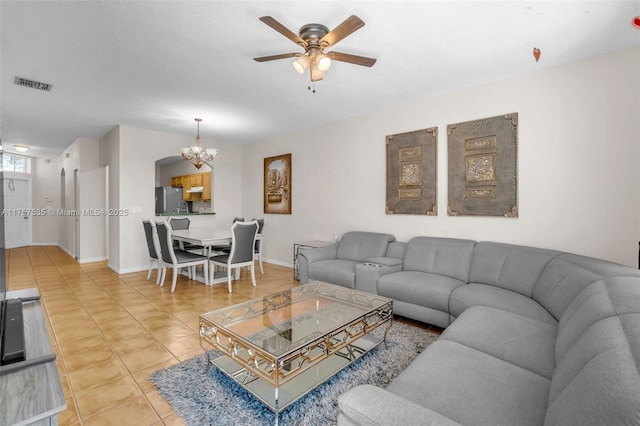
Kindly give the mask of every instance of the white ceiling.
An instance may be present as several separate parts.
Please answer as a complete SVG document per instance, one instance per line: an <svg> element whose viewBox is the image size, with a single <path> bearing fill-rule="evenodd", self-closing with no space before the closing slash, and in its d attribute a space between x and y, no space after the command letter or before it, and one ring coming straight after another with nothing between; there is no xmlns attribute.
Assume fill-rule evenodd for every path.
<svg viewBox="0 0 640 426"><path fill-rule="evenodd" d="M482 83L488 82L640 44L640 31L630 23L640 12L640 1L293 1L123 1L4 1L0 3L1 33L0 127L3 144L8 152L14 143L31 146L30 156L57 156L78 137L100 138L118 124L184 135L195 135L195 117L202 117L201 133L204 140L237 143L251 142ZM365 26L337 44L333 50L378 58L372 69L336 61L314 93L307 91L308 77L297 75L288 59L258 64L252 57L302 51L299 47L257 19L269 14L296 33L306 23L318 22L332 29L353 13L366 22ZM15 75L54 85L50 93L14 85ZM542 56L537 64L532 56L533 47L541 48Z"/></svg>

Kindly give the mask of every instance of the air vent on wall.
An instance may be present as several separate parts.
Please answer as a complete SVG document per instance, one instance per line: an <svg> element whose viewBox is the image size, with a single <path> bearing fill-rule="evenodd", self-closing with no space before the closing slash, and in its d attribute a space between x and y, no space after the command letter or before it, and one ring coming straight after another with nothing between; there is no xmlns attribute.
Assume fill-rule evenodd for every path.
<svg viewBox="0 0 640 426"><path fill-rule="evenodd" d="M46 91L50 91L52 87L52 84L40 82L35 81L16 76L14 82L18 85L39 90Z"/></svg>

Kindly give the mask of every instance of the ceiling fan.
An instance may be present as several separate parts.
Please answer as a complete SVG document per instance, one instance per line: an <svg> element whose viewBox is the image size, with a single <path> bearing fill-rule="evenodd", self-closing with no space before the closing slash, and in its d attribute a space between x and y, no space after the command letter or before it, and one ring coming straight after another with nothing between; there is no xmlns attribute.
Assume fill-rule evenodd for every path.
<svg viewBox="0 0 640 426"><path fill-rule="evenodd" d="M325 49L332 47L340 41L365 25L363 21L353 14L331 31L326 26L315 23L307 24L301 27L298 35L291 31L271 16L265 16L258 18L263 22L304 49L304 53L287 53L254 58L255 61L260 62L297 57L293 64L296 71L302 74L309 68L311 82L319 81L323 79L325 71L329 69L332 60L370 67L375 64L377 59L333 51L325 53Z"/></svg>

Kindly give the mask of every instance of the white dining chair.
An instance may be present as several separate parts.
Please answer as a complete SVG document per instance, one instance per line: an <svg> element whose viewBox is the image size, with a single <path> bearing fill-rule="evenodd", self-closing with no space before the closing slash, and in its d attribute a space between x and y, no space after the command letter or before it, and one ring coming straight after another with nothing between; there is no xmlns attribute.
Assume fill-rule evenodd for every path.
<svg viewBox="0 0 640 426"><path fill-rule="evenodd" d="M251 277L253 286L256 287L254 262L255 260L255 244L259 226L256 220L249 222L234 222L231 228L232 239L230 252L227 254L222 254L213 256L209 259L211 263L210 271L212 276L210 281L212 281L215 266L220 266L226 268L228 284L228 292L232 293L232 279L233 269L241 268L247 266L250 268Z"/></svg>
<svg viewBox="0 0 640 426"><path fill-rule="evenodd" d="M178 249L174 251L170 225L165 221L156 224L160 244L162 259L162 268L161 287L164 283L167 268L173 268L171 292L175 291L178 273L181 268L188 267L194 267L199 265L203 265L205 285L209 285L209 279L208 268L209 260L206 256ZM192 277L195 278L195 272Z"/></svg>
<svg viewBox="0 0 640 426"><path fill-rule="evenodd" d="M155 224L150 220L143 220L143 226L144 230L149 254L150 262L147 278L148 281L150 277L155 263L157 271L156 284L159 284L161 275L162 263L161 253L159 241Z"/></svg>
<svg viewBox="0 0 640 426"><path fill-rule="evenodd" d="M258 230L258 234L262 234L261 239L256 239L255 246L255 253L258 257L258 261L260 268L260 273L264 275L262 260L262 251L264 236L263 232L265 223L265 218L261 219L255 219L258 223L259 227Z"/></svg>

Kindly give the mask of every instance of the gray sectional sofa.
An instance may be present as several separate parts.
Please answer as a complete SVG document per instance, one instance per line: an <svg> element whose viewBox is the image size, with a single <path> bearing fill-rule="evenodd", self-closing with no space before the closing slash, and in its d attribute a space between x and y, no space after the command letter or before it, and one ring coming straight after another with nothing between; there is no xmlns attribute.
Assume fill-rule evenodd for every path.
<svg viewBox="0 0 640 426"><path fill-rule="evenodd" d="M635 425L640 425L640 270L609 262L558 251L490 242L428 237L417 237L407 242L398 242L388 234L356 232L346 234L333 246L299 252L300 282L318 279L394 298L394 313L446 328L439 339L428 347L395 379L384 389L369 385L357 386L339 397L339 425ZM371 242L387 240L386 251ZM349 252L349 259L339 258Z"/></svg>

